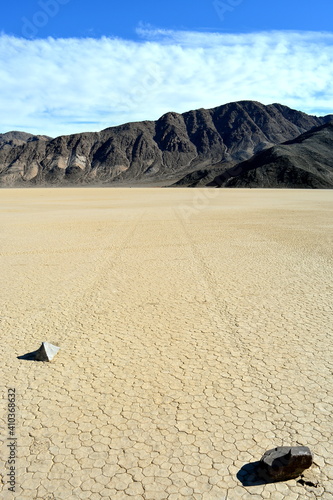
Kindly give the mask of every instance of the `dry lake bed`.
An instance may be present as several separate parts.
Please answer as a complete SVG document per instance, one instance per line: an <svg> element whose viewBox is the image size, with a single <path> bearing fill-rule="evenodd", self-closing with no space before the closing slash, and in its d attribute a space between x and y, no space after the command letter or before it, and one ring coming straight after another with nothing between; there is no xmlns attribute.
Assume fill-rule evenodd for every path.
<svg viewBox="0 0 333 500"><path fill-rule="evenodd" d="M65 189L4 189L0 191L1 323L1 457L0 482L1 498L25 500L100 499L190 500L333 499L332 295L333 190L276 190L71 188ZM259 485L248 471L266 450L282 445L307 445L314 452L314 464L301 481L297 480ZM38 348L43 340L61 348L50 364L17 358Z"/></svg>

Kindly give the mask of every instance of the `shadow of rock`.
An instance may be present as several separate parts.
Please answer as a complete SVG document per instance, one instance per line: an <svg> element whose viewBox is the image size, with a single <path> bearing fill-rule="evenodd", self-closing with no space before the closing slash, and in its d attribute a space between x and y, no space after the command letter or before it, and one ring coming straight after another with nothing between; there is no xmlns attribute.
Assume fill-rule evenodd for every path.
<svg viewBox="0 0 333 500"><path fill-rule="evenodd" d="M38 350L31 352L17 357L17 359L22 360L35 361L35 360Z"/></svg>
<svg viewBox="0 0 333 500"><path fill-rule="evenodd" d="M246 464L241 468L237 474L237 479L241 482L243 486L255 486L267 484L273 482L269 478L265 479L259 475L259 471L260 461L250 463Z"/></svg>
<svg viewBox="0 0 333 500"><path fill-rule="evenodd" d="M42 342L42 344L38 350L33 352L28 353L22 356L17 357L17 359L28 360L33 360L38 361L47 362L51 361L58 352L60 348L48 342Z"/></svg>

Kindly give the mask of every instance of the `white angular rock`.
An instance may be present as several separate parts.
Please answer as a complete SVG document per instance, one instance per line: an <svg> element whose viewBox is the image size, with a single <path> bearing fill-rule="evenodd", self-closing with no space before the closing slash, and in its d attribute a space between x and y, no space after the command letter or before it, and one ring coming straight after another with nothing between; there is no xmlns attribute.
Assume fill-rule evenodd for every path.
<svg viewBox="0 0 333 500"><path fill-rule="evenodd" d="M40 348L36 351L35 358L36 361L44 361L48 362L51 361L58 352L60 348L60 347L55 346L50 343L46 342L43 342Z"/></svg>

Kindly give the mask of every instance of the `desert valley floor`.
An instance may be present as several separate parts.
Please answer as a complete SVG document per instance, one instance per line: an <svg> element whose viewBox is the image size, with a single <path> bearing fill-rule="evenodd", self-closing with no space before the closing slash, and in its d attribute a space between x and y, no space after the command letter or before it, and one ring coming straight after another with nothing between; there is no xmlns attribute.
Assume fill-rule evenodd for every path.
<svg viewBox="0 0 333 500"><path fill-rule="evenodd" d="M333 499L332 393L333 344L332 292L333 190L276 190L71 188L65 189L4 189L0 191L1 320L1 459L0 482L1 498L25 500L100 499L190 500ZM315 463L300 483L297 479L271 484L254 484L248 464L256 461L270 448L299 444L311 447ZM7 390L16 390L16 493L8 491L6 462L8 458ZM44 340L62 348L50 364L17 358L37 349Z"/></svg>

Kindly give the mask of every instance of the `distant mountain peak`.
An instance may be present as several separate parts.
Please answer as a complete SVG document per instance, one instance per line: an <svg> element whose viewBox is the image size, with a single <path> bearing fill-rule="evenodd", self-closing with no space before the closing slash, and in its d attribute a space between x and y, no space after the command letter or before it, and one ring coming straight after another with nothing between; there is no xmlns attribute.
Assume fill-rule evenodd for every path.
<svg viewBox="0 0 333 500"><path fill-rule="evenodd" d="M20 131L10 131L0 135L0 147L6 144L12 145L14 146L37 140L51 140L52 138L47 136L41 135L35 135L28 133Z"/></svg>

